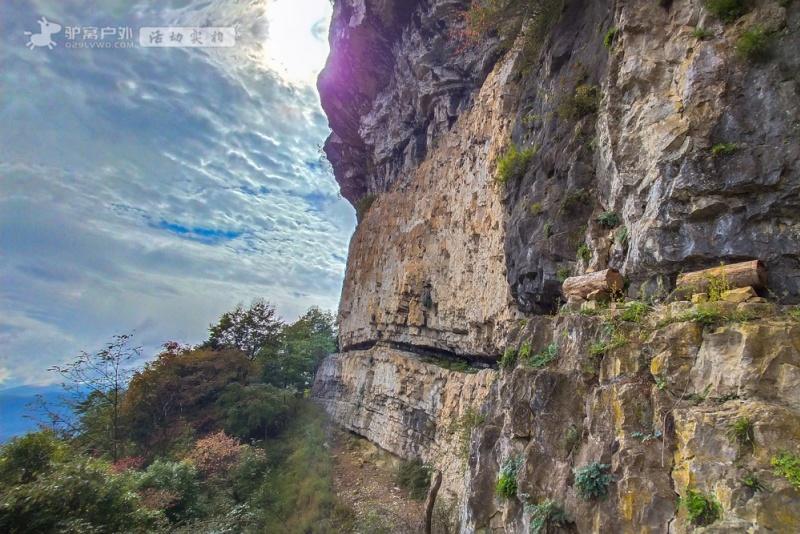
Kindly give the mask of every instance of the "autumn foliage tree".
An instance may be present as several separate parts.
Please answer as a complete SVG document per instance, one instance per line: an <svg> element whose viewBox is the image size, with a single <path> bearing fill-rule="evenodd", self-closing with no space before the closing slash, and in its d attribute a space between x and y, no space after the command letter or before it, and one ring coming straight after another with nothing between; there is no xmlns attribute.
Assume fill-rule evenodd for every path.
<svg viewBox="0 0 800 534"><path fill-rule="evenodd" d="M259 366L238 349L213 350L202 348L192 349L169 344L164 351L133 376L124 402L123 409L132 440L144 450L164 450L176 437L185 432L206 432L217 427L220 418L215 403L227 388L234 384L248 384L259 377Z"/></svg>

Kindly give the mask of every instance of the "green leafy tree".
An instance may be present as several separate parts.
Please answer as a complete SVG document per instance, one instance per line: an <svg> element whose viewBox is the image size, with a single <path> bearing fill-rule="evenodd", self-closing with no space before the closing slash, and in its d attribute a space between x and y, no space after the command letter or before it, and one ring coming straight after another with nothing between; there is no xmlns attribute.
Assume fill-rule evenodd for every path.
<svg viewBox="0 0 800 534"><path fill-rule="evenodd" d="M276 345L279 341L284 325L281 318L276 316L275 309L270 303L262 299L255 299L246 310L240 302L234 311L224 313L216 324L210 325L209 329L210 337L202 346L216 350L227 349L237 349L243 351L251 360L258 351Z"/></svg>
<svg viewBox="0 0 800 534"><path fill-rule="evenodd" d="M337 350L337 330L334 316L329 312L321 310L317 307L312 307L294 323L284 328L279 345L272 347L265 347L257 356L262 363L264 381L281 388L293 387L300 391L310 386L316 370L325 356Z"/></svg>
<svg viewBox="0 0 800 534"><path fill-rule="evenodd" d="M255 384L249 385L231 384L220 397L218 401L224 427L231 434L241 438L264 439L278 434L285 428L290 416L296 408L297 400L296 390L292 388L280 388L270 384Z"/></svg>
<svg viewBox="0 0 800 534"><path fill-rule="evenodd" d="M63 366L54 366L49 369L61 375L64 393L54 405L46 402L39 396L36 403L46 421L43 425L51 428L61 435L77 439L78 444L100 453L108 454L114 462L123 455L125 438L121 407L128 382L135 371L134 364L141 354L141 348L128 346L132 335L116 335L103 349L96 353L82 352L76 360Z"/></svg>

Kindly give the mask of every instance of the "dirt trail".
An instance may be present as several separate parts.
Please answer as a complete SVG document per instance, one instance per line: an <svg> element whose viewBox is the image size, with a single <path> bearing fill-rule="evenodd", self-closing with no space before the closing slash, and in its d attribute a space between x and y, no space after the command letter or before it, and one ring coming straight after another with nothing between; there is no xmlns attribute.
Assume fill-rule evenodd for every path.
<svg viewBox="0 0 800 534"><path fill-rule="evenodd" d="M332 435L332 451L334 463L334 488L341 502L350 507L356 515L358 527L356 531L361 534L420 534L423 530L424 502L411 500L407 491L399 486L396 480L396 473L400 460L366 440L355 435L337 430Z"/></svg>

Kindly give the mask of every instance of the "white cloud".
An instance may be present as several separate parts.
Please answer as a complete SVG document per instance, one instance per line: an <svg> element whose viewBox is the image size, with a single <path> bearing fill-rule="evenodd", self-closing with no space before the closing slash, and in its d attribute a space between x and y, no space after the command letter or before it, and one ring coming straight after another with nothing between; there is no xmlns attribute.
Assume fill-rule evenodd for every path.
<svg viewBox="0 0 800 534"><path fill-rule="evenodd" d="M225 12L229 2L194 2L176 9L154 2L139 4L130 12L118 5L118 23L134 25L134 19L192 20L219 15L224 23L242 22L252 31L232 56L158 49L94 51L25 49L23 42L11 37L19 26L39 16L29 5L10 4L11 17L0 22L4 69L0 73L5 90L0 107L5 126L0 132L0 248L0 280L3 290L0 342L6 383L44 383L51 379L44 368L73 358L79 350L96 351L114 334L135 332L136 341L152 352L168 338L195 344L205 338L207 325L239 302L262 296L276 304L280 314L290 321L314 304L331 309L337 307L348 242L355 222L352 208L338 196L334 180L317 165L317 146L328 133L314 90L307 85L289 86L261 63L257 51L267 32L265 21L256 20L270 8L267 3L250 3ZM85 24L96 16L73 5L58 7L61 24Z"/></svg>

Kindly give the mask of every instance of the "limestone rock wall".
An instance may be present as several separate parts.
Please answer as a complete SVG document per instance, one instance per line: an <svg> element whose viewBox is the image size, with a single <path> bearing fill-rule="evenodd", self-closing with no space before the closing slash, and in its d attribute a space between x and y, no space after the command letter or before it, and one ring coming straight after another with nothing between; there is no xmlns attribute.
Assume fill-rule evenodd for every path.
<svg viewBox="0 0 800 534"><path fill-rule="evenodd" d="M529 25L513 47L501 55L495 37L466 50L451 37L469 0L335 0L331 36L332 52L318 85L333 133L324 146L344 195L355 205L374 198L353 235L339 313L341 353L327 359L311 391L338 423L404 458L421 458L444 471L444 493L461 502L461 532L529 532L532 506L546 498L558 500L573 517L563 532L687 532L693 528L677 501L691 489L716 498L723 516L700 532L798 532L799 493L768 466L781 447L798 453L800 367L798 322L774 306L800 302L800 53L800 3L756 0L750 13L727 25L707 12L704 0L564 0L561 18L541 39L535 57L524 44ZM703 327L695 322L655 323L687 310L688 303L667 305L656 319L620 326L623 343L592 357L589 346L610 339L609 319L553 314L560 308L562 276L614 266L632 282L627 297L666 297L680 272L757 258L765 262L770 278L766 305L722 312L753 311L770 317ZM534 353L555 344L559 358L544 368L462 374L421 362L419 354L463 358L478 366L492 364L508 346L521 348L528 341ZM609 499L590 503L575 496L574 470L595 461L610 465ZM501 187L493 183L497 160L512 143L536 152L521 177ZM521 464L518 499L498 498L494 487L502 462L519 457ZM768 56L754 62L736 55L741 36L756 27L769 34ZM725 434L733 421L750 418L757 447L745 453ZM740 482L752 474L772 491L755 491ZM712 148L724 144L734 148L729 154L714 154Z"/></svg>
<svg viewBox="0 0 800 534"><path fill-rule="evenodd" d="M769 462L784 449L800 454L800 322L767 306L742 305L720 309L726 313L745 312L766 317L713 328L685 321L659 326L659 322L698 308L663 308L640 323L619 323L617 336L627 341L593 357L590 346L610 339L607 325L614 312L604 317L566 316L535 319L517 327L509 339L514 348L529 343L533 354L555 344L557 358L541 370L525 365L501 371L484 370L472 375L445 370L401 351L380 347L331 356L319 371L312 394L340 424L403 458L419 458L443 472L443 497L458 500L461 513L460 532L528 533L532 514L527 507L551 498L565 508L572 519L563 532L598 533L769 532L792 533L800 530L800 493L784 477L776 476ZM577 497L574 471L593 462L608 464L611 477L606 500L590 501ZM698 530L678 503L688 490L698 491L720 503L722 518ZM520 460L517 498L500 498L495 490L501 466L512 457ZM742 447L731 436L730 427L743 417L752 421L754 448ZM756 491L742 482L746 474L752 475L770 491Z"/></svg>
<svg viewBox="0 0 800 534"><path fill-rule="evenodd" d="M503 208L492 178L494 157L506 147L510 121L508 110L514 107L514 93L503 92L512 70L510 64L491 72L475 99L472 109L457 119L452 131L437 138L436 150L414 170L406 181L379 195L361 221L351 242L339 316L340 344L344 350L372 341L391 341L473 356L496 357L498 346L502 345L509 322L516 316L506 281L505 257L503 253Z"/></svg>

